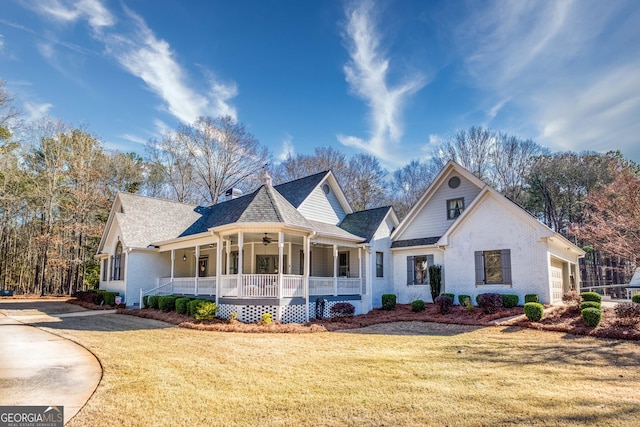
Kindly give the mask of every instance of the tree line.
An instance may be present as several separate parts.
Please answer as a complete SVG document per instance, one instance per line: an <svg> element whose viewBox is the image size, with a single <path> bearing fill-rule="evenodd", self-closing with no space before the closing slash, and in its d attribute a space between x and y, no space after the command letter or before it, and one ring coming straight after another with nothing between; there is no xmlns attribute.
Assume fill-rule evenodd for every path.
<svg viewBox="0 0 640 427"><path fill-rule="evenodd" d="M228 117L201 117L191 124L183 124L148 142L144 155L107 151L99 137L50 117L33 123L22 122L10 96L0 80L0 287L22 293L70 293L97 283L99 267L93 258L115 194L124 191L197 205L217 204L226 190L233 187L249 192L258 187L258 174L267 164L276 184L330 169L335 174L354 210L392 205L401 219L405 216L447 161L451 158L554 229L588 251L583 268L583 278L592 282L626 280L624 276L634 264L640 236L640 175L638 166L618 153L553 153L533 141L475 126L467 130L460 130L432 148L426 160L414 160L390 173L371 155L360 153L349 157L332 147L317 147L312 154L290 154L282 162L270 164L271 154L244 126Z"/></svg>

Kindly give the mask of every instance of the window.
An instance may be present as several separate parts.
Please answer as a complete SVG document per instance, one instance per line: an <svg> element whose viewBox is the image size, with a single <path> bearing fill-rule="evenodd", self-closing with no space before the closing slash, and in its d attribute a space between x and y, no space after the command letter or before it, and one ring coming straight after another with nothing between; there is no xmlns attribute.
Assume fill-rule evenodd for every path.
<svg viewBox="0 0 640 427"><path fill-rule="evenodd" d="M384 276L383 272L383 268L384 254L381 252L376 252L376 277L382 277Z"/></svg>
<svg viewBox="0 0 640 427"><path fill-rule="evenodd" d="M475 256L476 285L499 284L504 284L511 285L511 274L510 249L504 249L502 250L476 251Z"/></svg>
<svg viewBox="0 0 640 427"><path fill-rule="evenodd" d="M102 281L106 282L107 281L108 273L108 259L103 259L102 264Z"/></svg>
<svg viewBox="0 0 640 427"><path fill-rule="evenodd" d="M111 269L112 275L111 280L123 280L124 276L124 256L122 244L123 243L119 242L116 247L115 254L111 258L111 265L112 263Z"/></svg>
<svg viewBox="0 0 640 427"><path fill-rule="evenodd" d="M206 277L208 274L208 257L206 256L204 257L200 257L198 263L198 277Z"/></svg>
<svg viewBox="0 0 640 427"><path fill-rule="evenodd" d="M461 214L464 209L464 198L453 199L447 200L447 219L451 220L457 218Z"/></svg>
<svg viewBox="0 0 640 427"><path fill-rule="evenodd" d="M349 252L339 252L338 255L338 276L341 277L349 277Z"/></svg>
<svg viewBox="0 0 640 427"><path fill-rule="evenodd" d="M428 267L434 264L434 255L420 255L418 256L407 256L407 285L425 285L429 284L428 277Z"/></svg>

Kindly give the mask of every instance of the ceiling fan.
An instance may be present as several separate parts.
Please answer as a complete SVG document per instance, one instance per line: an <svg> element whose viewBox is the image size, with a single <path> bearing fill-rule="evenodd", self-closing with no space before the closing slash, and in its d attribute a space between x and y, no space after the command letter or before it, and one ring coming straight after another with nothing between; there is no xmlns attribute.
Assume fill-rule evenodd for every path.
<svg viewBox="0 0 640 427"><path fill-rule="evenodd" d="M263 243L265 246L271 243L272 242L272 238L268 237L267 233L266 232L264 236L262 239Z"/></svg>

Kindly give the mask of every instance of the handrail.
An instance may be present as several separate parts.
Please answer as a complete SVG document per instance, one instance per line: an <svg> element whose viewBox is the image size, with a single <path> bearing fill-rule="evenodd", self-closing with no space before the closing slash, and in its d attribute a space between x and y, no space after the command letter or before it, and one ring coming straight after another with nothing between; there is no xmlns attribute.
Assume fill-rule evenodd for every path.
<svg viewBox="0 0 640 427"><path fill-rule="evenodd" d="M156 286L156 287L146 291L142 289L140 289L140 299L139 308L144 308L142 307L143 303L143 297L146 295L150 295L155 292L165 287L170 286L173 288L173 283L171 280L170 282L160 285Z"/></svg>

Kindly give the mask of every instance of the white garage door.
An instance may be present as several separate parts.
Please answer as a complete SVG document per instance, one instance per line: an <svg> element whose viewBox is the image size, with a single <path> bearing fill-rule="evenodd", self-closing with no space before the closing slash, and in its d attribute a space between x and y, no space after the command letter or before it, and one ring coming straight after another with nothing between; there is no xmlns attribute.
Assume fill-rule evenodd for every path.
<svg viewBox="0 0 640 427"><path fill-rule="evenodd" d="M552 293L552 303L560 302L562 300L563 288L563 272L561 267L553 266L553 264L550 268L550 281Z"/></svg>

